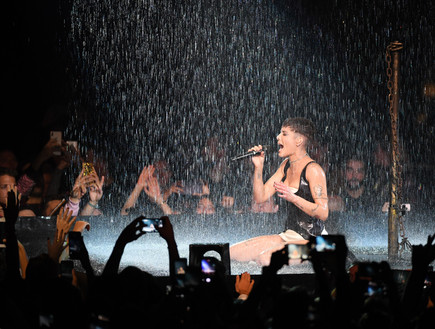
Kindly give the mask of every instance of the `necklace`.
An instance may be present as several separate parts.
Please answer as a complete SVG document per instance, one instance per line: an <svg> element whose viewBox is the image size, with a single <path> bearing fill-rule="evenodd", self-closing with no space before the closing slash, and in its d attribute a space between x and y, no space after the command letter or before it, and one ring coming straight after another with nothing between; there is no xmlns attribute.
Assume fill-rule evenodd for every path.
<svg viewBox="0 0 435 329"><path fill-rule="evenodd" d="M289 159L289 163L292 164L302 159L309 154L307 153L306 152L303 156L297 159L292 161Z"/></svg>

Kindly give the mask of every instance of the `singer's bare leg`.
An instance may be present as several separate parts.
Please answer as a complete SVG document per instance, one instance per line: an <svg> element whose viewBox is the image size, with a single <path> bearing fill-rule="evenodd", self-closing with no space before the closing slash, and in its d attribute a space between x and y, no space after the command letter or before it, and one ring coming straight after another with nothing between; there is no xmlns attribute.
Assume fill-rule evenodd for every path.
<svg viewBox="0 0 435 329"><path fill-rule="evenodd" d="M231 260L243 262L255 261L258 264L262 266L269 266L270 260L272 253L283 248L286 245L291 243L298 244L305 244L307 240L297 240L285 241L278 235L265 235L256 237L243 241L237 243L231 246L230 247L230 256Z"/></svg>

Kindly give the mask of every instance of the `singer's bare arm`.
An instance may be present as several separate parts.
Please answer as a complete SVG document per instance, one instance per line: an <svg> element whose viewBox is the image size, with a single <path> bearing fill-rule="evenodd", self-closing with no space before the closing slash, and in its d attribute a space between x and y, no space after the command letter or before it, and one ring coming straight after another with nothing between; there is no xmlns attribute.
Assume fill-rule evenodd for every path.
<svg viewBox="0 0 435 329"><path fill-rule="evenodd" d="M253 192L254 196L254 201L257 203L261 203L267 201L276 191L273 185L275 181L280 181L284 176L284 170L285 164L287 160L284 160L280 166L274 174L270 177L266 183L263 183L263 168L257 172L257 167L254 173L254 184L253 182L254 190Z"/></svg>

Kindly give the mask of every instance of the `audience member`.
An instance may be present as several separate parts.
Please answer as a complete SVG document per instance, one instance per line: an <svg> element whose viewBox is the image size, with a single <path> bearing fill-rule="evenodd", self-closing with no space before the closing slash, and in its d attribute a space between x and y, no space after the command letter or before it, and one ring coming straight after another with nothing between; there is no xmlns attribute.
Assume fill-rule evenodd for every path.
<svg viewBox="0 0 435 329"><path fill-rule="evenodd" d="M360 155L351 155L345 162L344 168L342 168L342 184L337 190L336 194L330 194L328 202L330 214L326 227L329 233L337 233L341 225L346 224L352 225L358 223L358 218L362 218L377 216L382 213L382 207L388 196L374 193L370 186L366 171L366 164Z"/></svg>
<svg viewBox="0 0 435 329"><path fill-rule="evenodd" d="M180 181L171 183L172 172L167 161L165 160L157 160L154 164L144 167L133 190L125 202L121 210L121 215L129 215L134 208L137 214L145 214L148 216L160 216L163 214L169 215L174 213L172 201L168 201L172 195L182 191L182 186ZM137 202L142 192L145 192L146 198L145 200L140 200L140 202L137 206Z"/></svg>
<svg viewBox="0 0 435 329"><path fill-rule="evenodd" d="M259 203L254 200L252 200L251 207L251 212L254 213L276 213L279 209L279 205L275 203L275 201L273 197L270 198L264 202Z"/></svg>

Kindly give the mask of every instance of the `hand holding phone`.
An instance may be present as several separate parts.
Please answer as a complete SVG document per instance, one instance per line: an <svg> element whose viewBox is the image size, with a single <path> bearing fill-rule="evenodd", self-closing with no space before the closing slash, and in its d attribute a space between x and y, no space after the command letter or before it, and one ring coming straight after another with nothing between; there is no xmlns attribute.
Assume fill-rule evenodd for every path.
<svg viewBox="0 0 435 329"><path fill-rule="evenodd" d="M72 231L68 233L69 245L69 258L72 259L80 259L81 248L83 241L82 235L81 232Z"/></svg>

